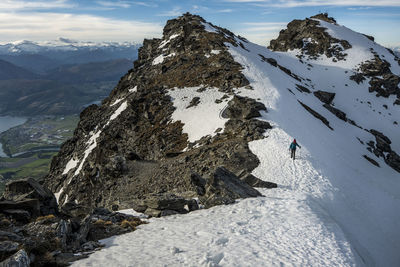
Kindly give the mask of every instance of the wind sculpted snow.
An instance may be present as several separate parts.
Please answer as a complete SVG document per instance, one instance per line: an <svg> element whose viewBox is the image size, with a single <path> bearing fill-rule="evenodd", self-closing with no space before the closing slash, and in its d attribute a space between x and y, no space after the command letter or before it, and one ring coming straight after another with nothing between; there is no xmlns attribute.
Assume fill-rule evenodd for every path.
<svg viewBox="0 0 400 267"><path fill-rule="evenodd" d="M327 88L337 94L335 101L339 107L355 118L357 122L368 129L374 127L386 130L396 147L400 144L397 125L393 125L389 113L384 120L381 115L365 105L357 105L356 98L369 99L377 105L389 104L391 100L375 97L368 92L367 85L359 86L348 80L346 69L341 67L339 62L334 68L315 64L308 72L291 53L273 53L265 48L250 43L245 46L249 51L231 46L230 50L236 61L244 67L243 73L250 80L254 91L245 91L247 96L261 99L270 112L264 118L275 123L275 128L265 140L255 141L256 145L249 144L251 149L261 160L260 166L254 171L254 175L264 180L273 181L284 186L290 185L292 191L305 193L309 201L311 209L322 208L328 215L321 220L325 224L337 224L343 231L354 252L362 258L362 263L367 265L394 266L400 262L400 257L397 252L400 248L400 234L398 228L400 206L399 191L400 187L399 174L378 158L381 168L375 167L360 156L365 152L365 147L356 138L367 141L371 134L339 119L325 110L314 96L296 91L293 86L299 81L284 75L278 69L259 59L259 54L272 57L299 76L310 79L314 86L309 86L314 90ZM300 150L302 161L296 161L296 167L291 175L285 172L286 158L280 158L277 152L273 158L267 156L274 142L283 137L287 140L287 149L283 145L280 149L287 150L292 138L296 138L304 148ZM298 99L305 102L329 120L335 131L331 131L319 121L315 119L297 103ZM392 107L391 111L397 119L400 115L398 109ZM276 135L277 130L280 137L271 139L272 134ZM286 89L292 87L292 93ZM352 86L344 86L346 82Z"/></svg>

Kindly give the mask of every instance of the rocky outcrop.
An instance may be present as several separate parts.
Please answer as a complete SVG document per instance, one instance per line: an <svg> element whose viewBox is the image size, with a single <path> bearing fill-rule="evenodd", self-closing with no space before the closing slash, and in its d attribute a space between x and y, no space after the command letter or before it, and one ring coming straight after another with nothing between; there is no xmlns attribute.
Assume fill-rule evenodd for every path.
<svg viewBox="0 0 400 267"><path fill-rule="evenodd" d="M299 57L307 57L315 59L324 54L329 58L332 58L332 61L345 60L346 56L345 50L351 48L351 46L347 40L339 40L330 36L320 24L318 20L323 20L329 23L337 24L335 20L326 14L319 14L308 19L302 20L294 20L287 25L287 29L281 30L278 38L270 41L269 48L274 51L287 51L296 49L300 49L302 53Z"/></svg>
<svg viewBox="0 0 400 267"><path fill-rule="evenodd" d="M335 93L325 92L327 91L322 91L318 90L313 93L320 101L328 105L330 105L333 100L335 96Z"/></svg>
<svg viewBox="0 0 400 267"><path fill-rule="evenodd" d="M76 256L81 252L89 252L103 246L97 240L135 230L135 226L145 223L136 217L101 209L96 209L90 213L88 207L80 209L87 211L76 216L73 212L63 213L64 209L58 210L54 195L48 189L31 179L8 182L0 206L0 266L66 266L70 262L83 256Z"/></svg>
<svg viewBox="0 0 400 267"><path fill-rule="evenodd" d="M398 172L400 172L400 157L396 152L392 150L391 146L391 140L381 132L373 129L372 128L369 132L375 137L375 142L371 141L367 143L369 151L374 153L376 157L382 157L387 165L388 165Z"/></svg>
<svg viewBox="0 0 400 267"><path fill-rule="evenodd" d="M296 89L301 92L307 93L311 93L311 91L307 88L301 85L297 84L296 85Z"/></svg>
<svg viewBox="0 0 400 267"><path fill-rule="evenodd" d="M331 105L327 104L324 104L323 107L324 107L337 117L340 119L344 121L347 121L346 113L345 113L342 111L336 108Z"/></svg>
<svg viewBox="0 0 400 267"><path fill-rule="evenodd" d="M195 210L199 209L198 202L194 199L186 199L180 196L175 195L171 193L166 193L162 194L157 194L149 195L144 199L140 200L140 199L133 202L133 207L136 211L144 213L152 217L157 217L170 215L177 214L184 214L189 212ZM201 189L204 193L204 184Z"/></svg>
<svg viewBox="0 0 400 267"><path fill-rule="evenodd" d="M227 108L223 111L221 115L223 118L238 119L250 119L255 118L261 116L260 111L267 111L265 105L253 99L247 97L243 97L235 95L231 101L229 101Z"/></svg>
<svg viewBox="0 0 400 267"><path fill-rule="evenodd" d="M303 108L304 108L311 114L316 118L318 119L330 129L333 130L333 128L329 125L329 121L324 117L320 114L305 104L300 101L298 101Z"/></svg>
<svg viewBox="0 0 400 267"><path fill-rule="evenodd" d="M51 191L41 185L35 180L31 178L19 180L12 181L8 183L5 190L3 194L3 199L16 202L16 203L29 199L37 199L39 202L39 210L37 215L44 215L53 214L57 213L57 208L58 210L56 199Z"/></svg>
<svg viewBox="0 0 400 267"><path fill-rule="evenodd" d="M351 76L350 79L352 79L358 83L362 82L366 77L370 78L369 85L369 92L371 93L376 92L376 97L389 97L390 95L394 95L398 98L394 101L400 101L400 90L399 85L400 81L400 77L392 73L390 69L391 64L384 59L371 49L371 51L374 55L374 58L361 63L358 69L358 73Z"/></svg>
<svg viewBox="0 0 400 267"><path fill-rule="evenodd" d="M246 183L241 180L234 174L230 172L226 169L221 167L216 169L212 176L208 179L205 188L205 194L199 198L205 207L211 207L216 205L229 204L234 203L236 199L261 196L259 192Z"/></svg>
<svg viewBox="0 0 400 267"><path fill-rule="evenodd" d="M31 266L31 261L28 255L25 251L21 249L13 255L1 262L0 261L0 266L5 267L27 267Z"/></svg>
<svg viewBox="0 0 400 267"><path fill-rule="evenodd" d="M245 182L249 185L253 187L266 188L277 188L277 184L275 183L264 181L258 178L251 174L247 174L239 179Z"/></svg>
<svg viewBox="0 0 400 267"><path fill-rule="evenodd" d="M363 155L364 158L368 161L374 165L378 167L380 167L379 163L377 162L373 159L366 155Z"/></svg>
<svg viewBox="0 0 400 267"><path fill-rule="evenodd" d="M258 54L260 57L262 61L266 62L274 67L276 67L278 68L286 74L290 76L300 82L304 79L299 76L291 71L291 70L279 64L278 63L276 59L272 58L267 58L260 54Z"/></svg>
<svg viewBox="0 0 400 267"><path fill-rule="evenodd" d="M366 78L364 77L362 73L356 73L352 75L349 78L349 79L354 81L358 84L362 83Z"/></svg>
<svg viewBox="0 0 400 267"><path fill-rule="evenodd" d="M234 95L235 89L252 90L248 81L241 72L242 66L236 63L227 49L226 44L244 47L247 41L222 28L209 24L200 17L188 13L176 19L169 20L164 29L162 39L145 40L139 51L138 60L134 62L134 68L127 73L100 106L92 105L81 113L79 123L72 139L63 144L59 153L52 161L49 175L45 178L45 184L57 195L60 206L70 212L80 213L79 205L85 205L91 208L102 207L112 209L131 208L137 200L145 200L157 196L175 196L189 202L200 196L203 189L191 179L196 176L204 178L206 182L217 167L223 166L233 174L244 168L249 174L258 164L258 158L250 151L247 142L265 137L264 132L271 127L268 122L257 120L265 106L252 99ZM188 142L188 136L183 131L183 125L180 121L172 122L171 118L175 108L171 98L168 94L168 90L185 90L186 87L199 87L197 93L206 94L212 86L225 94L224 99L231 98L226 109L220 116L229 118L224 130L220 129L214 136L206 136L193 142ZM194 96L186 110L195 109L202 101ZM158 206L153 210L166 212L160 214L172 213L167 207ZM77 207L63 205L70 202L77 204ZM173 212L183 212L182 208Z"/></svg>

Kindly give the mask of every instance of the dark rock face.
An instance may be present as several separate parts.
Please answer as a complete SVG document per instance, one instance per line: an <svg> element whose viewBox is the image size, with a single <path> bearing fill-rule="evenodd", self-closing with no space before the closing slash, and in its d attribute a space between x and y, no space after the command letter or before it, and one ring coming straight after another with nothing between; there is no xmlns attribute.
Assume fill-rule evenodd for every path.
<svg viewBox="0 0 400 267"><path fill-rule="evenodd" d="M221 115L223 118L238 119L250 119L258 117L262 116L261 115L259 111L261 110L266 111L267 111L265 105L259 102L257 102L253 99L247 97L243 97L235 95L232 100L228 103L228 107L225 109Z"/></svg>
<svg viewBox="0 0 400 267"><path fill-rule="evenodd" d="M272 58L267 58L260 54L258 54L263 62L266 62L274 67L276 67L278 68L285 73L295 79L300 82L304 79L297 75L287 68L283 67L282 65L278 64L277 60L276 60Z"/></svg>
<svg viewBox="0 0 400 267"><path fill-rule="evenodd" d="M324 104L323 106L337 117L342 120L345 121L347 121L346 113L345 113L334 107L328 104Z"/></svg>
<svg viewBox="0 0 400 267"><path fill-rule="evenodd" d="M376 147L383 152L390 152L391 150L390 146L391 142L391 140L386 136L382 133L376 130L372 129L369 131L375 136L376 140Z"/></svg>
<svg viewBox="0 0 400 267"><path fill-rule="evenodd" d="M18 251L19 245L17 242L11 241L0 241L0 259L3 259L8 257Z"/></svg>
<svg viewBox="0 0 400 267"><path fill-rule="evenodd" d="M311 108L300 101L298 101L301 105L303 107L311 114L318 119L324 123L329 129L334 130L332 129L334 128L330 127L329 122L327 119L317 112Z"/></svg>
<svg viewBox="0 0 400 267"><path fill-rule="evenodd" d="M18 202L24 199L35 199L39 200L40 206L40 215L44 215L53 214L57 212L57 203L53 193L48 189L39 184L36 180L30 178L28 179L12 181L7 184L6 189L3 194L4 199L13 201Z"/></svg>
<svg viewBox="0 0 400 267"><path fill-rule="evenodd" d="M6 200L0 201L0 209L3 213L7 213L13 217L17 220L28 221L32 218L34 218L40 216L40 202L36 199L25 199L23 200L18 201Z"/></svg>
<svg viewBox="0 0 400 267"><path fill-rule="evenodd" d="M375 136L375 142L371 141L367 143L368 147L367 149L378 157L382 157L385 161L385 163L397 171L400 172L400 156L394 151L392 149L390 145L392 143L390 139L381 132L377 131L377 130L372 129L368 132Z"/></svg>
<svg viewBox="0 0 400 267"><path fill-rule="evenodd" d="M333 100L335 96L335 93L325 92L327 91L321 91L319 90L313 93L320 101L321 101L326 104L330 105Z"/></svg>
<svg viewBox="0 0 400 267"><path fill-rule="evenodd" d="M379 163L375 161L375 160L371 158L366 155L363 155L364 158L374 165L378 167L380 167Z"/></svg>
<svg viewBox="0 0 400 267"><path fill-rule="evenodd" d="M301 85L297 84L296 85L296 89L301 92L310 93L312 92L307 88Z"/></svg>
<svg viewBox="0 0 400 267"><path fill-rule="evenodd" d="M277 184L275 183L265 181L261 180L253 175L251 174L247 174L247 175L241 178L240 179L248 184L253 187L268 188L277 188Z"/></svg>
<svg viewBox="0 0 400 267"><path fill-rule="evenodd" d="M27 267L31 266L31 261L27 253L23 250L19 250L19 251L10 257L1 262L0 261L0 266L9 267Z"/></svg>
<svg viewBox="0 0 400 267"><path fill-rule="evenodd" d="M246 40L235 36L229 31L212 25L217 32L209 32L205 30L205 21L197 16L186 14L178 18L168 21L163 33L163 39L145 40L139 51L139 56L132 69L122 78L116 87L100 106L91 105L80 114L80 121L72 139L63 144L59 153L52 161L49 175L45 178L45 184L59 196L59 205L68 213L80 212L80 207L64 206L70 202L90 207L106 207L110 209L132 208L135 200L143 200L155 195L173 194L187 201L204 193L204 186L199 186L193 177L201 177L205 179L212 176L216 167L222 166L234 173L244 168L249 174L258 164L258 159L249 149L247 143L264 137L264 131L272 127L267 122L255 119L266 106L248 98L233 96L224 114L229 118L224 130L220 130L214 137L208 136L189 144L187 135L182 132L183 124L179 121L171 123L171 116L175 109L167 90L185 90L185 87L199 87L198 93L207 94L210 87L216 87L227 95L233 95L234 89L241 87L250 90L249 83L241 72L242 67L234 61L225 44L229 43L234 46L245 46ZM188 108L194 108L201 100L193 98ZM214 49L220 52L211 53Z"/></svg>
<svg viewBox="0 0 400 267"><path fill-rule="evenodd" d="M271 40L269 48L274 51L286 51L296 49L300 49L303 54L301 57L307 56L311 58L317 58L324 53L328 58L332 58L333 61L341 60L345 60L346 55L345 50L351 48L351 45L345 40L339 40L329 35L325 30L325 28L319 27L320 23L316 19L327 21L325 22L336 24L335 20L327 16L327 14L319 14L310 18L306 18L305 20L294 20L287 25L287 29L281 30L277 39Z"/></svg>
<svg viewBox="0 0 400 267"><path fill-rule="evenodd" d="M380 57L375 51L371 50L375 57L371 60L368 60L360 64L358 71L360 72L350 77L358 83L363 81L367 77L371 78L369 82L369 92L376 92L376 97L389 97L390 95L394 95L398 98L394 101L400 101L400 90L399 85L400 81L400 77L392 73L390 69L390 63Z"/></svg>
<svg viewBox="0 0 400 267"><path fill-rule="evenodd" d="M349 78L354 81L358 84L362 83L366 78L364 77L362 73L356 73L352 75Z"/></svg>
<svg viewBox="0 0 400 267"><path fill-rule="evenodd" d="M191 101L189 105L188 107L187 105L187 108L194 107L192 106L197 106L200 102L200 97L194 97Z"/></svg>
<svg viewBox="0 0 400 267"><path fill-rule="evenodd" d="M133 206L136 211L141 212L153 217L157 217L170 215L177 214L184 214L194 210L197 210L199 207L195 199L186 200L185 198L169 193L165 194L157 194L149 195L146 199L140 200L140 199L135 201Z"/></svg>
<svg viewBox="0 0 400 267"><path fill-rule="evenodd" d="M0 266L66 266L70 262L79 258L74 253L91 250L102 246L97 240L115 235L134 231L136 226L143 223L139 218L98 208L91 213L89 208L67 202L61 209L61 213L58 212L57 205L48 199L55 199L54 195L46 188L31 179L7 183L3 198L14 199L0 201ZM51 210L55 212L52 214L46 214Z"/></svg>
<svg viewBox="0 0 400 267"><path fill-rule="evenodd" d="M237 176L230 172L224 168L220 167L215 170L212 176L208 179L205 187L206 191L205 195L200 197L201 202L207 207L211 207L217 205L234 203L235 199L262 196L259 192L250 186L246 183L240 180Z"/></svg>
<svg viewBox="0 0 400 267"><path fill-rule="evenodd" d="M400 172L400 157L396 152L392 151L386 156L385 161L388 165L397 171Z"/></svg>

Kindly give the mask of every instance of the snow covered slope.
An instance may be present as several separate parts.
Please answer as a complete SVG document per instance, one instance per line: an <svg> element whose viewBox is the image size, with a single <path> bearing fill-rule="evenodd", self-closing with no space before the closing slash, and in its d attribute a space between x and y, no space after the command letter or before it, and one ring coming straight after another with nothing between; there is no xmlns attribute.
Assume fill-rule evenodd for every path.
<svg viewBox="0 0 400 267"><path fill-rule="evenodd" d="M325 55L320 55L316 58L300 57L303 51L274 52L264 47L237 38L238 47L226 42L226 47L233 57L243 68L242 72L250 82L252 89L238 88L234 90L235 94L249 97L263 103L267 108L260 119L270 122L274 128L265 133L267 138L250 142L249 147L261 162L253 172L256 177L278 183L278 189L260 190L265 197L241 200L237 204L196 211L186 215L175 215L158 219L150 219L149 225L142 225L133 233L105 240L106 248L81 261L75 262L74 266L95 266L109 264L115 266L343 266L400 266L400 173L388 163L388 156L400 153L400 107L394 102L400 97L399 90L387 97L377 97L374 92L369 92L372 76L366 76L364 81L358 83L349 77L359 72L362 64L378 55L390 64L390 72L394 75L400 75L400 66L393 54L364 36L339 25L316 19L331 37L348 41L352 48L344 49L346 60L333 60ZM213 135L215 127L204 130L203 123L196 123L201 115L183 116L185 106L175 98L175 118L191 128L182 128L194 139L202 138L197 133ZM380 153L374 145L366 145L372 141L382 142L382 135L376 134L371 129L380 132L391 141L388 149ZM295 161L290 159L288 147L294 137L301 145ZM318 91L334 93L333 101L324 104L314 93ZM186 98L190 99L198 93L192 88L187 88ZM222 34L210 24L206 24L206 31ZM220 124L221 117L209 116L215 125ZM206 111L223 113L223 107L215 107ZM200 109L211 103L204 100ZM372 164L364 155L379 165Z"/></svg>

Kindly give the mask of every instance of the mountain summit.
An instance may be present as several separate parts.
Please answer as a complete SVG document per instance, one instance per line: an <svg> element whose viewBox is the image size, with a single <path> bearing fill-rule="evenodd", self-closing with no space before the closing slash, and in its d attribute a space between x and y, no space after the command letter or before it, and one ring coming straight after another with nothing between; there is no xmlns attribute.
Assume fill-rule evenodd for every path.
<svg viewBox="0 0 400 267"><path fill-rule="evenodd" d="M153 240L145 231L135 231L135 243L130 243L130 254L143 253L143 245L159 248L134 261L158 260L157 253L170 253L170 239L184 246L211 234L211 243L196 243L195 249L173 249L184 256L178 263L187 265L201 253L207 254L203 264L247 265L249 260L246 256L236 258L249 250L254 254L250 261L256 265L275 265L285 263L299 265L395 265L399 262L400 236L396 222L400 219L399 206L400 139L398 121L400 117L399 60L391 51L374 42L372 37L357 33L341 25L325 14L291 22L270 45L270 49L252 43L195 15L185 14L166 23L162 39L145 40L133 69L128 72L100 106L93 105L84 110L73 138L66 142L53 162L45 183L55 194L59 205L96 207L103 206L115 209L130 208L154 216L161 216L188 212L203 207L234 203L237 198L258 197L254 199L244 200L225 208L196 211L187 215L189 219L181 221L179 216L150 223L165 225ZM299 157L294 161L289 158L288 147L294 137L301 145ZM164 258L158 263L176 265L176 257ZM103 258L90 257L88 261L103 263ZM225 238L216 237L224 232Z"/></svg>

